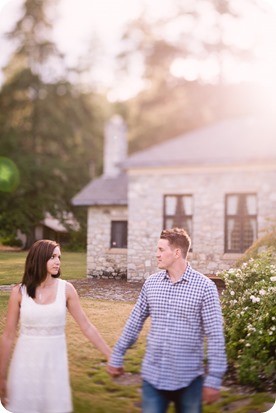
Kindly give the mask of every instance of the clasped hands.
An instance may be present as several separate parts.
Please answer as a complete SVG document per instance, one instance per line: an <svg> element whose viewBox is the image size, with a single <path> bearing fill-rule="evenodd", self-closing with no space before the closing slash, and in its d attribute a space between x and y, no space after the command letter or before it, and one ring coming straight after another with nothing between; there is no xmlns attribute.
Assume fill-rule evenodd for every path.
<svg viewBox="0 0 276 413"><path fill-rule="evenodd" d="M208 387L203 387L203 392L202 396L204 405L205 404L211 404L215 402L219 399L220 394L219 390ZM122 367L115 367L108 365L107 366L107 372L114 378L118 377L124 374L124 368Z"/></svg>

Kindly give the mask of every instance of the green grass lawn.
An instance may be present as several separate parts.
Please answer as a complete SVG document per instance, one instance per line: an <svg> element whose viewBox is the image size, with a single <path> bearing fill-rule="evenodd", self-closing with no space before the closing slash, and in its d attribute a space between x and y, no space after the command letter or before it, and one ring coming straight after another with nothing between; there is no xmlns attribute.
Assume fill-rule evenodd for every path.
<svg viewBox="0 0 276 413"><path fill-rule="evenodd" d="M74 413L139 413L141 397L139 383L132 383L131 378L138 377L141 361L144 353L147 331L150 324L146 324L136 344L126 353L125 368L127 376L123 384L117 379L112 379L106 372L106 363L101 355L88 341L81 333L78 327L70 315L67 315L67 335L69 362L74 408ZM90 319L110 345L114 345L133 306L133 303L103 301L86 298L80 298L83 308ZM214 405L204 406L203 413L221 413L225 412L238 413L262 413L270 409L275 398L271 395L266 393L258 393L250 395L236 394L232 391L223 391L220 401ZM0 292L0 335L2 332L5 319L8 294ZM171 406L169 413L174 411Z"/></svg>
<svg viewBox="0 0 276 413"><path fill-rule="evenodd" d="M17 283L21 281L24 270L25 261L27 253L26 251L14 252L8 252L0 251L0 285L4 285L13 284ZM80 279L86 277L86 253L62 252L61 260L61 264L62 278L67 280Z"/></svg>
<svg viewBox="0 0 276 413"><path fill-rule="evenodd" d="M127 373L124 383L117 379L113 379L105 372L106 364L100 353L94 348L82 334L72 318L68 313L66 330L67 332L68 352L74 407L74 413L140 413L140 383L133 383L133 378L139 378L140 365L144 353L147 331L150 324L146 324L136 344L127 352L125 360L125 369ZM123 327L125 322L133 307L133 303L106 301L85 298L81 298L81 303L89 318L99 330L110 346L114 345ZM231 390L222 392L222 396L219 402L210 406L204 406L203 413L221 413L225 412L238 413L262 413L268 411L272 406L276 396L266 393L255 393L251 395L236 394ZM0 284L18 283L21 279L26 255L26 252L0 252ZM62 278L69 279L82 278L86 276L86 253L71 253L63 252L62 257ZM0 336L2 333L5 322L9 293L0 292ZM174 412L171 406L169 413Z"/></svg>

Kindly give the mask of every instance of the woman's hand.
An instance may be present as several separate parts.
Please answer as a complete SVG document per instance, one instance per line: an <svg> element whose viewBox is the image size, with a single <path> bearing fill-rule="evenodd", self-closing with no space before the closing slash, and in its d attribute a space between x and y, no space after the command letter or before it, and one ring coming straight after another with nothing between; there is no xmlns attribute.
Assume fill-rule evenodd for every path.
<svg viewBox="0 0 276 413"><path fill-rule="evenodd" d="M107 372L113 377L118 377L124 374L124 368L122 367L115 367L108 365L107 368Z"/></svg>

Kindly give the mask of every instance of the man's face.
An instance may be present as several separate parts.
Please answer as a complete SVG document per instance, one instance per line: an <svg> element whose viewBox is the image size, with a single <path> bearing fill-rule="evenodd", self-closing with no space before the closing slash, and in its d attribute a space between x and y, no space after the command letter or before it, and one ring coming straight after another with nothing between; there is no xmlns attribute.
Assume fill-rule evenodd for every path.
<svg viewBox="0 0 276 413"><path fill-rule="evenodd" d="M162 239L158 240L156 255L158 268L167 270L168 269L173 265L176 260L177 256L175 248L169 244L168 240Z"/></svg>

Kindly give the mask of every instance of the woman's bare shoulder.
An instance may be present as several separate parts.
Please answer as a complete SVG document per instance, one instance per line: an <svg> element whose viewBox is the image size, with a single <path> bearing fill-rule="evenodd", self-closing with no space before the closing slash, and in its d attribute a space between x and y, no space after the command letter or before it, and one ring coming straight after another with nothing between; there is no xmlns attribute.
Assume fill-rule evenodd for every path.
<svg viewBox="0 0 276 413"><path fill-rule="evenodd" d="M16 302L14 301L21 303L22 295L22 285L21 283L13 286L10 295L10 301Z"/></svg>
<svg viewBox="0 0 276 413"><path fill-rule="evenodd" d="M16 294L20 294L21 296L22 292L22 285L20 282L19 284L15 284L12 288L11 292L16 295Z"/></svg>
<svg viewBox="0 0 276 413"><path fill-rule="evenodd" d="M67 281L65 281L66 285L66 294L72 295L73 294L75 295L77 293L75 287L72 285L73 284Z"/></svg>

